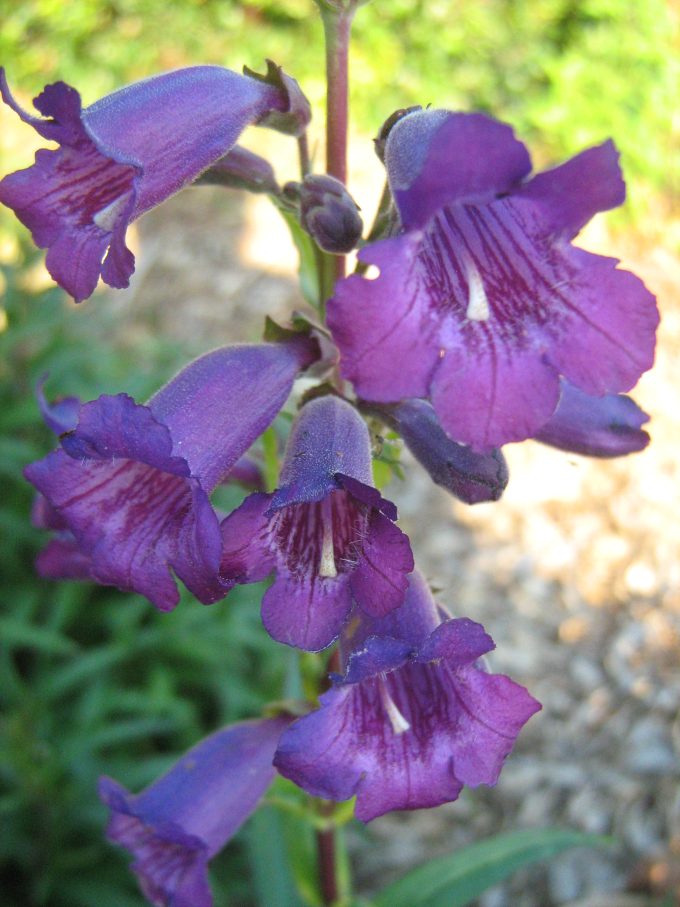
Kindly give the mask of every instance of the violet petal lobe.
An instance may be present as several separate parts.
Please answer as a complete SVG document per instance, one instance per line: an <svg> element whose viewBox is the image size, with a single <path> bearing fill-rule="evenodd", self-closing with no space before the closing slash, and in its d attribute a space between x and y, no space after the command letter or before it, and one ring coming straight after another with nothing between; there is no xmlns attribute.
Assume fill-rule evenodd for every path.
<svg viewBox="0 0 680 907"><path fill-rule="evenodd" d="M624 395L606 395L602 397L592 397L567 382L563 382L560 402L554 414L535 436L538 441L563 450L594 457L616 457L639 451L645 448L649 442L649 435L641 426L649 420L649 416L630 398Z"/></svg>
<svg viewBox="0 0 680 907"><path fill-rule="evenodd" d="M371 401L396 402L407 397L426 397L440 351L438 318L430 310L422 293L417 268L417 254L421 238L420 233L411 233L380 241L361 250L359 256L360 262L379 268L379 276L370 279L354 274L336 284L334 296L329 300L327 322L341 353L341 374L353 383L359 396Z"/></svg>
<svg viewBox="0 0 680 907"><path fill-rule="evenodd" d="M48 249L46 264L54 279L79 302L93 293L100 275L113 287L126 287L134 268L134 257L124 243L128 223L181 189L229 151L247 125L263 119L272 110L286 111L289 103L285 90L216 66L197 66L155 76L114 92L82 110L78 92L61 82L48 86L33 103L46 119L35 118L21 110L9 91L4 73L0 70L0 92L4 101L43 136L58 141L61 147L54 151L40 150L32 167L7 176L0 184L0 202L10 207L31 231L37 246Z"/></svg>
<svg viewBox="0 0 680 907"><path fill-rule="evenodd" d="M587 149L560 166L534 176L516 191L517 196L533 200L540 205L552 230L568 239L573 239L595 214L620 206L625 200L626 190L619 164L619 154L613 142L609 140L600 145Z"/></svg>
<svg viewBox="0 0 680 907"><path fill-rule="evenodd" d="M330 327L341 354L341 371L364 400L375 403L397 403L407 397L430 398L444 431L454 441L481 453L535 435L557 407L561 376L589 394L600 395L626 392L652 363L658 315L653 297L634 275L616 268L617 262L576 249L568 242L591 215L622 202L624 193L615 147L610 142L586 151L560 167L522 183L530 162L508 127L458 114L422 111L403 116L388 135L385 158L389 180L402 217L403 233L364 248L360 261L379 267L377 278L355 274L338 283L328 306ZM467 154L464 167L453 166L463 151ZM467 124L456 145L459 124ZM491 167L498 153L505 161Z"/></svg>
<svg viewBox="0 0 680 907"><path fill-rule="evenodd" d="M294 722L282 735L274 762L280 772L313 795L338 800L357 796L355 815L365 822L392 810L430 807L456 799L464 785L494 784L522 726L541 706L520 686L505 676L488 674L475 663L494 644L480 625L465 619L443 621L421 645L413 645L410 656L399 647L408 641L394 636L369 636L348 660L345 676L320 698L320 709ZM414 574L406 600L408 610L417 611L421 602L430 621L434 609L424 582ZM399 631L397 613L380 621Z"/></svg>
<svg viewBox="0 0 680 907"><path fill-rule="evenodd" d="M399 606L406 591L406 575L414 566L408 538L393 524L397 511L371 484L370 440L365 422L350 404L330 395L307 402L295 420L286 449L279 488L272 495L253 494L222 523L223 544L221 574L225 582L254 582L274 570L277 578L263 597L262 614L266 630L278 641L310 651L320 651L336 639L355 602L367 612L381 614Z"/></svg>
<svg viewBox="0 0 680 907"><path fill-rule="evenodd" d="M421 110L400 119L388 136L385 152L385 162L392 192L398 208L403 226L406 230L423 227L438 210L450 203L492 198L517 186L531 170L531 161L525 146L515 138L511 127L478 113L451 113L444 110Z"/></svg>
<svg viewBox="0 0 680 907"><path fill-rule="evenodd" d="M128 849L134 857L132 866L145 896L156 907L211 907L213 902L207 875L208 861L225 846L256 807L275 775L272 759L280 735L290 721L286 717L245 722L227 727L206 738L189 751L164 775L138 795L131 795L114 780L106 777L100 779L99 796L111 811L107 832L109 840Z"/></svg>

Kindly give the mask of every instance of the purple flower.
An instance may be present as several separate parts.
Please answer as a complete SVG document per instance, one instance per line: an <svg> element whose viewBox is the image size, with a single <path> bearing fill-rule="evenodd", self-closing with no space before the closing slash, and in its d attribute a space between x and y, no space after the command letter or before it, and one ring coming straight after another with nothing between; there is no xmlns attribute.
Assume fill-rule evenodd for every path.
<svg viewBox="0 0 680 907"><path fill-rule="evenodd" d="M456 443L446 435L432 406L426 400L412 399L393 405L362 405L362 409L375 415L400 434L409 450L425 469L435 483L466 503L471 504L498 500L507 486L509 475L506 461L501 451L493 450L487 453L479 453L466 446Z"/></svg>
<svg viewBox="0 0 680 907"><path fill-rule="evenodd" d="M431 110L408 114L391 129L385 147L385 166L402 225L402 234L374 243L359 254L362 262L380 269L376 280L354 275L339 283L329 306L329 324L342 354L341 369L363 399L386 403L411 397L430 398L445 431L454 440L483 451L532 436L548 421L558 404L561 375L585 393L597 396L628 390L652 363L658 313L652 296L636 276L616 268L617 260L589 254L569 242L595 213L622 204L625 193L616 150L611 141L587 150L557 168L524 181L531 168L528 152L507 126L480 115Z"/></svg>
<svg viewBox="0 0 680 907"><path fill-rule="evenodd" d="M649 442L649 434L640 427L649 420L649 416L629 397L622 395L607 395L603 397L592 397L563 381L560 400L557 409L551 418L535 435L536 440L563 450L594 457L616 457L643 450Z"/></svg>
<svg viewBox="0 0 680 907"><path fill-rule="evenodd" d="M61 448L26 468L25 475L49 503L53 516L44 519L44 524L61 532L39 559L39 569L47 576L78 576L146 595L160 610L172 610L179 598L173 572L205 604L223 597L231 587L218 579L221 544L219 521L208 496L273 419L287 398L299 370L312 363L318 351L313 340L301 337L290 342L226 347L207 354L191 363L143 406L126 395L104 396L80 407L77 427L61 436Z"/></svg>
<svg viewBox="0 0 680 907"><path fill-rule="evenodd" d="M78 92L61 81L46 87L33 103L45 120L21 110L9 91L4 72L0 68L0 93L4 101L44 138L60 143L58 150L38 150L34 166L10 175L0 182L0 202L12 208L31 232L36 245L48 249L46 264L51 276L79 302L92 294L100 276L112 287L126 287L134 268L134 257L124 243L128 224L197 178L205 170L228 152L248 124L265 121L275 112L285 114L297 100L292 97L296 84L282 75L278 82L243 76L217 66L198 66L158 75L118 90L83 110Z"/></svg>
<svg viewBox="0 0 680 907"><path fill-rule="evenodd" d="M421 574L413 573L403 606L383 619L358 618L342 638L344 677L334 679L334 686L320 697L320 709L294 722L283 734L273 763L281 773L313 795L337 801L357 797L355 815L364 822L393 810L431 807L456 799L464 785L494 784L523 724L541 707L525 689L503 675L488 674L476 661L495 646L481 625L467 619L440 620L435 603Z"/></svg>
<svg viewBox="0 0 680 907"><path fill-rule="evenodd" d="M114 780L106 777L100 778L99 795L112 812L106 834L111 841L128 849L135 856L132 866L145 896L155 907L211 907L213 902L208 883L207 862L224 847L254 810L275 776L272 760L279 736L290 721L286 717L234 724L209 736L189 751L164 775L138 795L131 795Z"/></svg>
<svg viewBox="0 0 680 907"><path fill-rule="evenodd" d="M407 575L414 567L408 538L392 523L397 517L396 508L372 487L370 441L365 422L349 404L331 395L307 403L297 417L288 442L279 490L272 494L253 494L223 522L222 575L225 582L247 583L261 581L274 570L277 578L264 595L261 609L264 625L275 640L310 651L320 651L336 639L355 601L365 613L381 617L401 604L407 587Z"/></svg>

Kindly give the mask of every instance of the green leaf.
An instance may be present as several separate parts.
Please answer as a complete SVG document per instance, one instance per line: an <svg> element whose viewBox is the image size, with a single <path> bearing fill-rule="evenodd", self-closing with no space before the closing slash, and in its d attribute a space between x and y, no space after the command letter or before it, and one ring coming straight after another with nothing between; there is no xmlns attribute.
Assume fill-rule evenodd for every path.
<svg viewBox="0 0 680 907"><path fill-rule="evenodd" d="M262 434L262 441L264 460L264 471L266 488L268 492L274 491L277 487L279 475L278 444L276 432L272 425Z"/></svg>
<svg viewBox="0 0 680 907"><path fill-rule="evenodd" d="M280 815L272 807L262 807L251 817L246 834L248 853L253 875L253 882L258 903L264 906L275 904L279 907L298 907L299 898L291 871L287 844Z"/></svg>
<svg viewBox="0 0 680 907"><path fill-rule="evenodd" d="M78 651L78 645L72 640L54 631L9 618L0 618L0 634L6 646L15 647L25 647L45 652L54 655L72 655Z"/></svg>
<svg viewBox="0 0 680 907"><path fill-rule="evenodd" d="M320 304L319 280L317 274L317 254L314 242L308 233L304 231L294 213L276 205L288 227L293 241L299 254L299 269L300 285L304 298L309 304L318 309Z"/></svg>
<svg viewBox="0 0 680 907"><path fill-rule="evenodd" d="M497 836L468 846L451 854L431 860L388 887L374 899L375 907L464 907L486 890L499 883L519 869L534 862L552 857L567 849L578 846L600 846L611 843L611 839L558 828L515 831Z"/></svg>

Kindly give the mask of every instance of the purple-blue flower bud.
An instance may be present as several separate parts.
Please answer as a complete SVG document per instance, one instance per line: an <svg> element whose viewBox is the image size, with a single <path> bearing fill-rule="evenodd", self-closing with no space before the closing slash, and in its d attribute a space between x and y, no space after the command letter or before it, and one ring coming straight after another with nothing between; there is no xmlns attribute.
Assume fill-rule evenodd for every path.
<svg viewBox="0 0 680 907"><path fill-rule="evenodd" d="M206 185L220 185L237 189L243 189L255 193L263 193L276 194L279 190L274 171L269 162L263 158L247 149L237 145L227 154L219 160L200 176L195 183Z"/></svg>
<svg viewBox="0 0 680 907"><path fill-rule="evenodd" d="M425 401L411 398L395 405L370 405L362 403L362 410L375 415L391 428L399 433L413 455L427 471L433 481L464 502L470 504L498 500L507 486L509 475L505 458L500 450L494 449L485 453L479 453L464 445L456 443L443 430L433 407Z"/></svg>
<svg viewBox="0 0 680 907"><path fill-rule="evenodd" d="M321 249L334 254L344 254L356 247L361 236L363 225L358 206L342 183L329 175L308 175L299 188L299 198L301 221L303 227L314 239Z"/></svg>

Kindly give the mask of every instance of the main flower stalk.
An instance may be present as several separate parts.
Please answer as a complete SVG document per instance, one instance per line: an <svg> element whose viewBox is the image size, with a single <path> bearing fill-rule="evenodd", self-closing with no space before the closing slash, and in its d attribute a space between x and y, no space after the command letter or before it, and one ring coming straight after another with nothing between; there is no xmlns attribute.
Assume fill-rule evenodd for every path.
<svg viewBox="0 0 680 907"><path fill-rule="evenodd" d="M326 55L327 99L326 136L326 172L344 184L347 182L347 157L349 94L348 77L349 47L351 28L354 12L353 3L349 9L332 9L322 6L322 17L324 28ZM334 256L334 278L339 279L345 276L345 256Z"/></svg>

